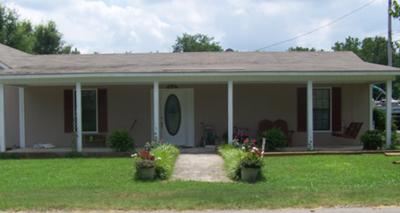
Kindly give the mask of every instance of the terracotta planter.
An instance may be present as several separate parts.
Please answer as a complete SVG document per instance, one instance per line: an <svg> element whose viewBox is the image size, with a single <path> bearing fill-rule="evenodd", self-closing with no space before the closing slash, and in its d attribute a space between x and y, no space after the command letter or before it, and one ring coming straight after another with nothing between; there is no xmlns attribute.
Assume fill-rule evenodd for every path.
<svg viewBox="0 0 400 213"><path fill-rule="evenodd" d="M242 181L252 183L256 182L259 176L259 174L261 170L260 168L241 168L241 179Z"/></svg>
<svg viewBox="0 0 400 213"><path fill-rule="evenodd" d="M155 167L150 167L152 168L137 168L137 175L138 179L143 180L153 180L155 177Z"/></svg>

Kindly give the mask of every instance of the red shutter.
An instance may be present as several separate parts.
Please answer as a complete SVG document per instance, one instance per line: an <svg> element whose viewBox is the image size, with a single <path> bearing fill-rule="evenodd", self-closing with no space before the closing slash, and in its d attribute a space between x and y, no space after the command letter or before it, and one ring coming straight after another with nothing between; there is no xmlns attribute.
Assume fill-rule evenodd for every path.
<svg viewBox="0 0 400 213"><path fill-rule="evenodd" d="M73 132L73 90L64 90L64 130L66 133L70 133Z"/></svg>
<svg viewBox="0 0 400 213"><path fill-rule="evenodd" d="M333 87L332 90L332 131L341 131L341 108L341 88L339 87Z"/></svg>
<svg viewBox="0 0 400 213"><path fill-rule="evenodd" d="M306 101L307 103L306 96L306 88L298 88L297 91L297 131L301 132L305 132L307 128L307 114Z"/></svg>
<svg viewBox="0 0 400 213"><path fill-rule="evenodd" d="M98 89L98 131L103 133L108 131L108 112L107 90L105 89Z"/></svg>

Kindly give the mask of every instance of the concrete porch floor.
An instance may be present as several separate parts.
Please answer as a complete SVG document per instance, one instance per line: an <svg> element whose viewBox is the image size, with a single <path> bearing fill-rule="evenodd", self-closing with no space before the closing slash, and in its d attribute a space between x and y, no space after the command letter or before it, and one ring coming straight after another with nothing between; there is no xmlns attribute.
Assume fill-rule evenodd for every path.
<svg viewBox="0 0 400 213"><path fill-rule="evenodd" d="M58 147L54 148L44 149L26 148L23 148L13 149L6 152L7 153L69 153L73 151L70 147ZM115 152L111 149L106 147L103 147L99 148L83 148L82 152L85 153L108 153Z"/></svg>

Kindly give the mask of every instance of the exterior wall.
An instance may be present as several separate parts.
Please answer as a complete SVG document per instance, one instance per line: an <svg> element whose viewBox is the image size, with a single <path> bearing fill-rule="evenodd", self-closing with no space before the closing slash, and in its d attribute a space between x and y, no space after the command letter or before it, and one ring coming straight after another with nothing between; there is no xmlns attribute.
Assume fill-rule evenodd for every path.
<svg viewBox="0 0 400 213"><path fill-rule="evenodd" d="M40 143L50 143L60 147L71 147L73 140L73 133L64 133L64 106L63 91L66 89L71 89L71 87L29 87L25 89L26 131L26 143L27 147L31 147L35 144ZM100 88L107 88L108 94L108 128L110 133L115 130L124 129L128 130L131 126L134 120L137 120L135 127L130 133L134 138L137 144L141 145L150 140L151 129L150 118L150 86L108 86Z"/></svg>
<svg viewBox="0 0 400 213"><path fill-rule="evenodd" d="M25 87L25 116L26 124L25 128L26 134L26 146L31 148L34 144L43 143L51 143L58 147L71 147L73 140L73 134L69 133L64 133L64 108L63 101L64 103L63 92L65 88L61 87Z"/></svg>
<svg viewBox="0 0 400 213"><path fill-rule="evenodd" d="M259 120L267 119L272 120L282 119L288 122L289 129L296 131L297 127L297 88L307 85L283 84L234 84L234 125L249 129L251 136L255 137ZM59 147L71 147L72 133L64 134L63 91L67 87L29 87L25 89L26 131L26 143L28 148L37 143L52 143ZM137 145L142 145L151 139L151 85L143 85L141 86L102 86L108 90L108 122L109 132L119 129L129 129L135 119L137 123L131 133L135 140ZM222 84L216 85L196 84L192 85L177 85L181 88L194 88L195 134L195 142L199 146L202 133L201 123L209 124L214 126L220 139L227 130L227 85ZM323 86L340 86L342 90L342 113L343 125L358 121L364 123L361 133L368 128L368 84L346 85L314 85L314 87ZM315 132L315 146L330 145L357 145L358 141L332 137L330 132ZM18 105L8 107L13 108L15 112L7 109L7 125L11 125L7 130L9 141L18 141L18 123L12 122L18 120ZM295 132L293 136L293 145L300 146L306 146L306 132ZM7 92L11 98L15 96L16 101L6 101L12 104L18 103L16 92ZM161 85L160 89L165 88L167 85Z"/></svg>
<svg viewBox="0 0 400 213"><path fill-rule="evenodd" d="M18 88L16 87L6 86L5 89L5 117L6 147L9 148L14 147L19 145L19 112L18 103L19 105L18 96Z"/></svg>

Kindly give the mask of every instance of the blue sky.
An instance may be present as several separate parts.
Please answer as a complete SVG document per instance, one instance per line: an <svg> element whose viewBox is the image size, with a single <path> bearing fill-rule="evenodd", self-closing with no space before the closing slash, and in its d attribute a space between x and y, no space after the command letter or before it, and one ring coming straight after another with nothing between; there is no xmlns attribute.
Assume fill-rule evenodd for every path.
<svg viewBox="0 0 400 213"><path fill-rule="evenodd" d="M221 0L127 0L0 0L6 6L16 9L22 18L28 19L35 23L41 23L51 20L56 22L67 43L72 44L85 53L99 52L104 53L127 52L170 52L177 35L184 33L204 33L214 37L223 47L241 51L251 51L314 29L326 24L371 0ZM387 17L387 0L375 0L371 5L337 23L294 41L270 48L265 51L283 51L292 46L303 46L329 50L335 41L344 40L348 35L362 38L367 36L386 35ZM399 20L394 20L393 30L395 39L400 38L400 29Z"/></svg>

